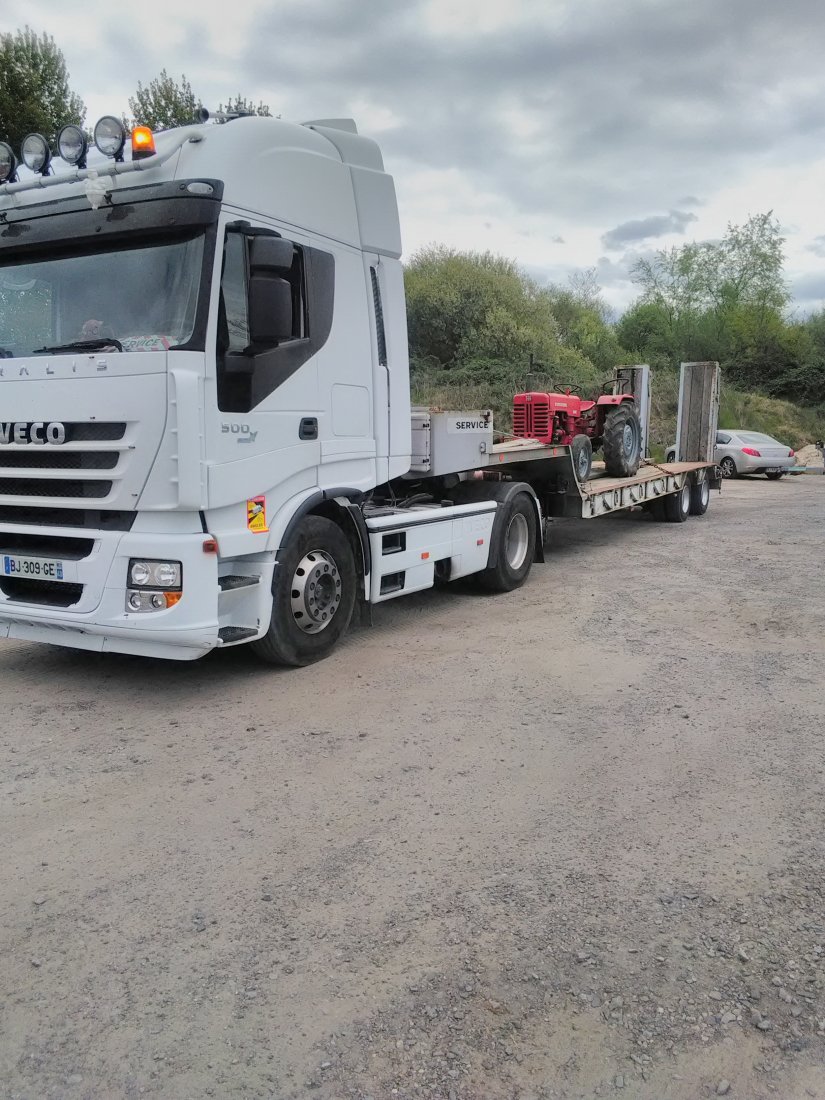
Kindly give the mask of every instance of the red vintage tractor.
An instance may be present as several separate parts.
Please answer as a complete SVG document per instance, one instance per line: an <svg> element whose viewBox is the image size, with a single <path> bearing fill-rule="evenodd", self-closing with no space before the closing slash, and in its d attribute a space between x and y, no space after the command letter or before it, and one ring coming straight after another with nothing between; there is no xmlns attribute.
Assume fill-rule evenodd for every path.
<svg viewBox="0 0 825 1100"><path fill-rule="evenodd" d="M547 444L570 446L574 466L579 482L585 482L590 475L593 451L602 447L607 475L622 477L635 475L641 462L641 429L639 413L632 392L605 392L623 388L614 380L603 385L601 394L594 400L585 399L572 392L573 387L566 386L562 393L528 392L515 395L513 410L513 434L518 437L531 438Z"/></svg>

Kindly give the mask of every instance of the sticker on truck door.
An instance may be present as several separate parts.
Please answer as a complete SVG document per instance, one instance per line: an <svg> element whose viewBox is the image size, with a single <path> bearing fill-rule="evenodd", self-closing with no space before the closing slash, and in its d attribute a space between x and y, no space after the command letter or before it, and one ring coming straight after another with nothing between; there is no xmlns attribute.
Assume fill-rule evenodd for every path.
<svg viewBox="0 0 825 1100"><path fill-rule="evenodd" d="M249 530L255 533L264 533L269 531L266 520L266 505L265 496L259 496L247 500L247 525Z"/></svg>

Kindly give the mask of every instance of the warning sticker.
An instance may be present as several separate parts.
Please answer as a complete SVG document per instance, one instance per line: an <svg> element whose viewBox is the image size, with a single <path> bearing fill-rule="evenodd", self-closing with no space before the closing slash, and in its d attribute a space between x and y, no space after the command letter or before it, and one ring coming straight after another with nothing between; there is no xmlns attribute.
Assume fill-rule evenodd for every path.
<svg viewBox="0 0 825 1100"><path fill-rule="evenodd" d="M247 500L247 525L249 530L255 533L264 533L269 530L266 520L266 505L265 496L259 496Z"/></svg>

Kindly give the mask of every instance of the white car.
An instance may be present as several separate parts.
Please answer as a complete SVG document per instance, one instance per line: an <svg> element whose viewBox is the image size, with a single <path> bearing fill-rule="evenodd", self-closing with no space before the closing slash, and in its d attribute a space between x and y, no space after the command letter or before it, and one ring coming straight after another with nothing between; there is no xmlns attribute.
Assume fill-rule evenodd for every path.
<svg viewBox="0 0 825 1100"><path fill-rule="evenodd" d="M714 457L724 477L731 478L746 474L764 474L768 479L777 480L797 463L794 450L763 433L740 430L718 430L716 436ZM675 445L667 450L666 461L675 461Z"/></svg>

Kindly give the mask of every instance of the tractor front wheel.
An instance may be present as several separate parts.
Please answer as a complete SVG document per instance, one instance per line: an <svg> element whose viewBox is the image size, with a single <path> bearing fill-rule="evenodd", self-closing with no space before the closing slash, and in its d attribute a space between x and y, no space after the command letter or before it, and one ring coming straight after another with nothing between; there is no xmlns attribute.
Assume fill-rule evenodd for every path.
<svg viewBox="0 0 825 1100"><path fill-rule="evenodd" d="M641 425L636 405L628 401L611 409L605 417L602 447L605 461L606 472L609 476L622 477L634 476L638 471L641 461Z"/></svg>
<svg viewBox="0 0 825 1100"><path fill-rule="evenodd" d="M590 438L582 433L574 437L571 444L571 454L576 476L580 484L584 484L590 477L592 465L592 446Z"/></svg>

